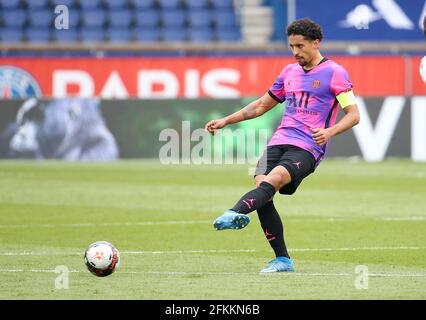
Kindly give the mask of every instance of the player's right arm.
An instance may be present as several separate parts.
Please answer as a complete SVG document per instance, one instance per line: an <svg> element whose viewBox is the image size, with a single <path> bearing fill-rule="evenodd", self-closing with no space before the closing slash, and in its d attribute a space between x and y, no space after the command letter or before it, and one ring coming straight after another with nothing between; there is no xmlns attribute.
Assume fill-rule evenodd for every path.
<svg viewBox="0 0 426 320"><path fill-rule="evenodd" d="M275 107L279 103L274 99L273 99L269 93L267 93L255 101L250 103L246 106L240 110L234 113L223 118L209 121L205 126L205 130L214 135L215 131L223 128L228 125L255 118L260 116Z"/></svg>

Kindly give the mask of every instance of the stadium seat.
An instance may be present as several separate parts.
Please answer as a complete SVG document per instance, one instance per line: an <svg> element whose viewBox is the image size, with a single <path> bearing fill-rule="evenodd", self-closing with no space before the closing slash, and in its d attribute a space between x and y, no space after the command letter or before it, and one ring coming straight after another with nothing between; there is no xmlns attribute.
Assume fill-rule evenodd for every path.
<svg viewBox="0 0 426 320"><path fill-rule="evenodd" d="M27 17L26 13L24 10L20 9L14 9L16 10L11 10L7 12L8 13L3 15L3 22L4 26L9 27L14 27L16 28L21 27L26 23Z"/></svg>
<svg viewBox="0 0 426 320"><path fill-rule="evenodd" d="M162 34L161 39L165 42L179 42L186 41L187 39L187 32L185 28L181 28L175 27L176 28L168 29L162 29L161 32Z"/></svg>
<svg viewBox="0 0 426 320"><path fill-rule="evenodd" d="M53 10L47 9L37 9L39 10L35 10L27 11L27 15L29 19L29 23L30 27L49 27L51 24L53 20L55 15Z"/></svg>
<svg viewBox="0 0 426 320"><path fill-rule="evenodd" d="M181 0L159 0L159 6L164 9L176 9L182 7L182 3Z"/></svg>
<svg viewBox="0 0 426 320"><path fill-rule="evenodd" d="M53 6L55 7L59 5L64 5L68 7L69 8L76 6L76 1L78 0L51 0Z"/></svg>
<svg viewBox="0 0 426 320"><path fill-rule="evenodd" d="M80 6L83 10L94 9L101 8L102 6L102 0L80 0L79 2Z"/></svg>
<svg viewBox="0 0 426 320"><path fill-rule="evenodd" d="M112 27L124 27L128 28L132 23L133 21L133 16L132 12L128 9L118 9L114 10L110 10L108 15L109 25Z"/></svg>
<svg viewBox="0 0 426 320"><path fill-rule="evenodd" d="M49 5L48 0L27 0L26 2L27 6L30 10L39 9L47 9Z"/></svg>
<svg viewBox="0 0 426 320"><path fill-rule="evenodd" d="M78 30L75 28L71 28L69 29L57 30L55 29L53 33L53 37L54 41L59 42L75 42L79 40Z"/></svg>
<svg viewBox="0 0 426 320"><path fill-rule="evenodd" d="M195 27L193 28L202 27L207 27L211 26L212 22L212 14L210 10L204 9L199 9L195 10L192 10L188 11L188 23L190 27Z"/></svg>
<svg viewBox="0 0 426 320"><path fill-rule="evenodd" d="M231 0L211 0L212 6L215 8L220 9L229 8L233 8L233 1Z"/></svg>
<svg viewBox="0 0 426 320"><path fill-rule="evenodd" d="M4 9L10 10L11 9L17 9L21 4L20 0L2 0L1 2L0 0L1 7Z"/></svg>
<svg viewBox="0 0 426 320"><path fill-rule="evenodd" d="M217 27L235 27L237 24L237 20L235 14L233 10L214 10L213 14L213 18L214 22Z"/></svg>
<svg viewBox="0 0 426 320"><path fill-rule="evenodd" d="M155 0L131 0L131 3L135 9L139 10L144 9L151 9L155 7Z"/></svg>
<svg viewBox="0 0 426 320"><path fill-rule="evenodd" d="M25 30L25 39L29 42L49 42L51 37L50 30L49 28L33 28L31 27Z"/></svg>
<svg viewBox="0 0 426 320"><path fill-rule="evenodd" d="M134 39L139 42L156 42L160 40L160 32L159 28L142 28L140 29L135 29L134 32Z"/></svg>
<svg viewBox="0 0 426 320"><path fill-rule="evenodd" d="M104 29L100 27L96 28L83 28L79 30L79 39L84 42L101 42L105 40Z"/></svg>
<svg viewBox="0 0 426 320"><path fill-rule="evenodd" d="M236 41L242 40L241 39L241 35L239 29L235 28L230 28L232 29L218 29L216 32L216 37L217 41L223 42Z"/></svg>
<svg viewBox="0 0 426 320"><path fill-rule="evenodd" d="M195 42L209 42L214 40L214 34L211 28L189 28L188 31L188 36L190 41Z"/></svg>
<svg viewBox="0 0 426 320"><path fill-rule="evenodd" d="M0 29L0 41L3 42L21 42L23 39L23 33L21 29L20 28L18 29Z"/></svg>
<svg viewBox="0 0 426 320"><path fill-rule="evenodd" d="M105 11L102 9L91 9L89 10L83 10L82 13L82 21L84 26L91 27L101 27L105 25L106 19Z"/></svg>
<svg viewBox="0 0 426 320"><path fill-rule="evenodd" d="M70 28L73 27L75 28L76 27L79 25L81 18L80 10L71 8L68 12L69 24Z"/></svg>
<svg viewBox="0 0 426 320"><path fill-rule="evenodd" d="M186 0L186 4L188 8L188 9L192 10L193 9L204 9L208 8L209 4L209 0Z"/></svg>
<svg viewBox="0 0 426 320"><path fill-rule="evenodd" d="M186 11L181 9L176 9L172 10L162 10L160 16L161 14L161 20L164 27L183 27L186 23Z"/></svg>
<svg viewBox="0 0 426 320"><path fill-rule="evenodd" d="M138 27L155 27L159 25L160 17L159 11L155 9L146 9L148 10L144 10L136 12L135 17L135 25Z"/></svg>
<svg viewBox="0 0 426 320"><path fill-rule="evenodd" d="M114 28L109 28L106 33L110 42L128 42L132 40L132 34L131 30L127 28L123 28L113 27Z"/></svg>
<svg viewBox="0 0 426 320"><path fill-rule="evenodd" d="M105 0L105 4L107 8L112 9L124 9L128 8L128 4L127 1L123 0Z"/></svg>

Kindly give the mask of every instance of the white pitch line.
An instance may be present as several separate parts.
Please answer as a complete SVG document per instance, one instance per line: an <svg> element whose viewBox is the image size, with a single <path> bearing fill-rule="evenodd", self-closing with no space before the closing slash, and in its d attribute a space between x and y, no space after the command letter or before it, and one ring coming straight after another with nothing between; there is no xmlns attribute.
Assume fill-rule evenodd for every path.
<svg viewBox="0 0 426 320"><path fill-rule="evenodd" d="M346 251L376 251L409 250L426 250L426 247L407 246L391 247L378 247L351 247L329 248L297 248L289 249L290 252L320 252L327 251L331 252ZM145 254L198 254L221 253L244 253L267 252L263 250L245 249L232 250L218 249L212 249L210 250L181 250L159 251L121 251L122 254L136 255ZM70 251L52 252L34 252L30 251L16 252L0 252L0 256L45 256L82 255L84 250L81 252Z"/></svg>
<svg viewBox="0 0 426 320"><path fill-rule="evenodd" d="M70 224L24 224L4 225L0 225L0 228L6 229L11 228L54 228L61 227L78 228L89 227L112 226L118 227L121 226L141 226L164 225L179 225L202 224L211 224L211 221L204 220L192 221L148 221L138 222L116 223L92 223Z"/></svg>
<svg viewBox="0 0 426 320"><path fill-rule="evenodd" d="M195 272L173 271L118 271L117 274L130 274L153 275L175 275L179 276L196 275L227 275L231 276L242 275L254 275L271 276L284 275L293 276L328 277L334 277L339 276L348 277L352 277L356 275L355 273L326 273L304 272L264 274L260 274L259 272ZM0 269L0 273L56 273L55 270L45 269ZM368 276L371 277L424 277L426 278L426 274L421 274L413 273L415 274L403 273L369 273ZM89 273L88 271L76 270L69 270L70 273Z"/></svg>
<svg viewBox="0 0 426 320"><path fill-rule="evenodd" d="M425 250L426 247L415 247L401 246L399 247L356 247L326 248L299 248L289 249L290 252L310 252L333 251L352 251L365 250L374 251L397 250ZM197 253L227 253L250 252L264 252L257 250L252 250L246 249L248 250L190 250L168 251L123 251L124 254L174 254Z"/></svg>
<svg viewBox="0 0 426 320"><path fill-rule="evenodd" d="M0 225L0 229L38 228L56 228L60 227L73 228L84 228L108 226L116 227L125 226L142 226L165 225L180 225L203 224L209 225L213 222L209 220L189 220L187 221L147 221L118 223L87 223L65 224L14 224L8 225L6 224ZM315 222L338 222L353 221L367 219L371 219L377 221L426 221L426 216L398 217L323 217L325 218L315 217L303 219L294 216L292 217L285 217L286 221L291 222L304 222L308 221Z"/></svg>
<svg viewBox="0 0 426 320"><path fill-rule="evenodd" d="M360 251L364 250L373 251L399 250L425 250L426 248L426 247L405 246L401 246L399 247L351 247L329 248L299 248L289 249L289 251L297 252L301 252L308 251L306 252L325 251Z"/></svg>
<svg viewBox="0 0 426 320"><path fill-rule="evenodd" d="M196 253L239 253L252 252L256 252L256 250L249 249L231 250L218 250L212 249L214 250L185 250L165 251L124 251L121 253L126 254L177 254Z"/></svg>

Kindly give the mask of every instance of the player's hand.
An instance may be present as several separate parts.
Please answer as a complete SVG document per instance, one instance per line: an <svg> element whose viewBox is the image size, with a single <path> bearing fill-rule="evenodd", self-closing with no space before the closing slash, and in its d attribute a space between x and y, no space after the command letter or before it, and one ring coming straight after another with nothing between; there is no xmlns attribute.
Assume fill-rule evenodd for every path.
<svg viewBox="0 0 426 320"><path fill-rule="evenodd" d="M329 130L328 129L320 128L310 128L313 133L312 137L315 142L318 146L320 146L326 143L331 138L331 134Z"/></svg>
<svg viewBox="0 0 426 320"><path fill-rule="evenodd" d="M208 132L212 135L214 135L216 130L217 130L221 129L227 125L226 121L223 117L222 119L218 119L209 121L205 126L205 130Z"/></svg>

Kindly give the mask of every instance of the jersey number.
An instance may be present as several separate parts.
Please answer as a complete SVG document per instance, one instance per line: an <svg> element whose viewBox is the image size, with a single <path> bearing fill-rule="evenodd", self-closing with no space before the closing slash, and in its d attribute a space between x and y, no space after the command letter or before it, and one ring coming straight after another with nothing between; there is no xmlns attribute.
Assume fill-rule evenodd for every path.
<svg viewBox="0 0 426 320"><path fill-rule="evenodd" d="M297 102L296 95L293 91L292 96L289 100L289 106L291 106L291 105L295 108L308 108L308 101L311 93L303 91L301 93L300 100L298 101Z"/></svg>

